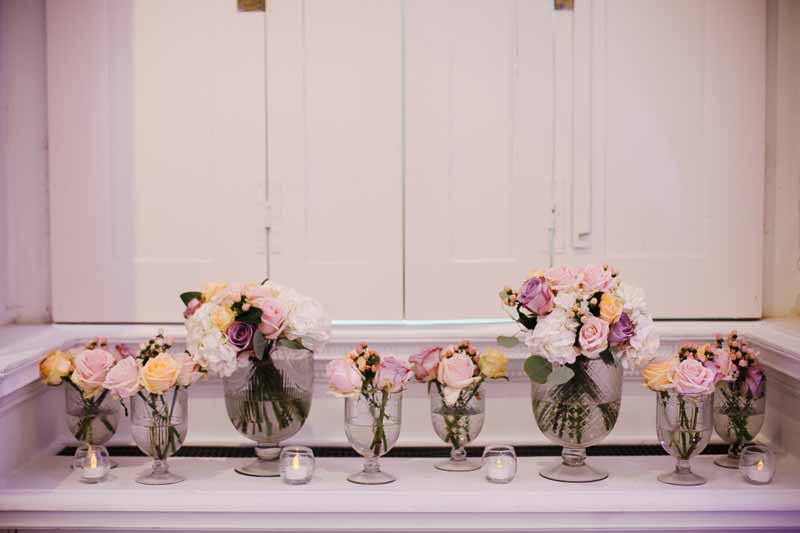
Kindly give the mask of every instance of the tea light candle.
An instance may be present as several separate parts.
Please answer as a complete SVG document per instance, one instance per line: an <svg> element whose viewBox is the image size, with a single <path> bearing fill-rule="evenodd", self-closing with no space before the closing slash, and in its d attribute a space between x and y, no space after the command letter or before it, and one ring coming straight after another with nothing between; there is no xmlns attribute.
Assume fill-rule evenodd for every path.
<svg viewBox="0 0 800 533"><path fill-rule="evenodd" d="M512 447L501 445L497 446L488 446L485 450L483 456L483 463L486 479L493 483L503 484L508 483L515 478L517 462L515 453Z"/></svg>
<svg viewBox="0 0 800 533"><path fill-rule="evenodd" d="M107 450L101 446L89 447L82 461L81 481L87 483L97 483L103 480L107 474L109 469L108 454Z"/></svg>
<svg viewBox="0 0 800 533"><path fill-rule="evenodd" d="M283 449L280 456L280 468L282 477L285 483L292 485L306 484L310 481L313 475L314 467L314 459L313 452L310 448L299 446L291 446Z"/></svg>
<svg viewBox="0 0 800 533"><path fill-rule="evenodd" d="M741 451L739 467L743 477L748 482L754 484L766 484L772 481L775 471L775 462L774 455L766 446L758 445L748 445Z"/></svg>

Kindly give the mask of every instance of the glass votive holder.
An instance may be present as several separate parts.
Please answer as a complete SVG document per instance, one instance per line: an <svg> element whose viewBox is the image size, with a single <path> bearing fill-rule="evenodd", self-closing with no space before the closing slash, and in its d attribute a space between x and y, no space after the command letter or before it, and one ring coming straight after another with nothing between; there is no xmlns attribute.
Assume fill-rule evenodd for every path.
<svg viewBox="0 0 800 533"><path fill-rule="evenodd" d="M776 457L770 449L762 445L752 444L744 447L740 454L739 465L739 469L745 481L754 484L767 484L771 482L774 476L776 468Z"/></svg>
<svg viewBox="0 0 800 533"><path fill-rule="evenodd" d="M282 449L280 455L279 463L281 477L286 484L293 485L300 485L309 483L312 479L315 468L315 460L313 452L310 448L303 446L287 446Z"/></svg>
<svg viewBox="0 0 800 533"><path fill-rule="evenodd" d="M482 466L487 480L492 483L505 484L510 482L515 478L517 467L517 458L513 447L506 445L492 445L485 448L482 457Z"/></svg>
<svg viewBox="0 0 800 533"><path fill-rule="evenodd" d="M96 445L90 445L85 448L77 459L76 468L81 472L80 481L84 483L94 484L104 481L110 469L110 459L108 451L104 446Z"/></svg>

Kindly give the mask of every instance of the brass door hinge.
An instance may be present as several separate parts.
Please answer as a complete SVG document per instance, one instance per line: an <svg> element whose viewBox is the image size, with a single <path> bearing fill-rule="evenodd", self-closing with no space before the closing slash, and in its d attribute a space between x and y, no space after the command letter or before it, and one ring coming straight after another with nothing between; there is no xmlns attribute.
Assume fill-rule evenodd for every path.
<svg viewBox="0 0 800 533"><path fill-rule="evenodd" d="M266 0L237 0L237 5L238 11L243 12L262 11L263 13L266 9Z"/></svg>
<svg viewBox="0 0 800 533"><path fill-rule="evenodd" d="M574 10L574 0L554 0L554 10L567 10L571 11Z"/></svg>

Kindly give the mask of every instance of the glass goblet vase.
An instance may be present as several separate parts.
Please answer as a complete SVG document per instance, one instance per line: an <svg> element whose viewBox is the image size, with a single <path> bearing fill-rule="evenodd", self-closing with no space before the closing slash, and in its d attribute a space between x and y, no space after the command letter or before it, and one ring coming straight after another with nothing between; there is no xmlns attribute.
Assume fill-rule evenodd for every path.
<svg viewBox="0 0 800 533"><path fill-rule="evenodd" d="M255 450L256 460L235 469L238 474L259 477L278 477L280 473L279 457L281 449L279 444L294 435L302 428L309 414L313 391L313 354L305 350L294 350L278 348L266 355L264 360L256 361L236 370L232 375L224 379L224 393L226 408L230 421L240 434L256 442Z"/></svg>
<svg viewBox="0 0 800 533"><path fill-rule="evenodd" d="M447 405L444 399L441 385L437 382L432 382L429 386L430 408L432 422L435 432L443 441L451 446L450 459L434 464L435 468L445 471L473 471L481 468L480 464L468 459L465 446L477 438L483 426L485 413L485 392L483 387L470 387L461 391L457 400L453 405Z"/></svg>
<svg viewBox="0 0 800 533"><path fill-rule="evenodd" d="M368 485L388 484L395 481L396 477L380 469L379 458L387 453L396 443L400 433L402 409L402 392L391 393L386 391L380 391L372 395L345 399L345 430L348 440L354 449L365 459L362 471L349 475L346 480L354 483Z"/></svg>
<svg viewBox="0 0 800 533"><path fill-rule="evenodd" d="M152 468L139 474L135 480L139 483L149 485L164 485L178 483L184 481L184 477L169 471L167 459L178 451L186 438L188 423L188 395L185 387L175 387L162 394L150 394L143 389L138 395L131 397L131 430L133 438L140 450L153 459Z"/></svg>
<svg viewBox="0 0 800 533"><path fill-rule="evenodd" d="M711 437L713 418L713 393L692 395L680 394L676 390L658 392L656 396L657 406L657 434L663 449L676 459L676 466L674 471L661 474L657 477L659 481L667 484L688 486L705 484L707 479L691 471L690 459L704 450Z"/></svg>
<svg viewBox="0 0 800 533"><path fill-rule="evenodd" d="M64 388L65 392L65 403L66 421L69 432L79 442L72 463L72 468L80 468L87 453L94 445L103 445L110 440L115 433L120 419L121 403L106 390L102 390L99 395L89 398L84 397L83 393L69 381ZM112 469L118 465L111 459L109 463Z"/></svg>
<svg viewBox="0 0 800 533"><path fill-rule="evenodd" d="M570 367L575 375L568 382L558 385L532 383L532 408L538 427L549 440L562 446L562 461L540 471L541 476L548 479L565 482L590 482L602 480L608 477L608 471L586 462L586 448L603 440L613 429L617 420L621 403L622 381L622 367L610 356L592 359L580 355Z"/></svg>
<svg viewBox="0 0 800 533"><path fill-rule="evenodd" d="M742 449L754 440L764 423L766 402L766 391L765 384L761 386L760 396L755 398L749 390L742 391L737 388L733 382L721 382L716 385L714 403L714 428L722 440L729 445L727 455L718 458L713 462L719 466L738 470L740 456Z"/></svg>

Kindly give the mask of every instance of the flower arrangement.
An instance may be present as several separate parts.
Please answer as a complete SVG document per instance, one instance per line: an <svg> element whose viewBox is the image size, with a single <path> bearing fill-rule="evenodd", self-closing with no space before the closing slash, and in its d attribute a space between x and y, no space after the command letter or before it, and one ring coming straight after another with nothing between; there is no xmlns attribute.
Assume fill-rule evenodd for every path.
<svg viewBox="0 0 800 533"><path fill-rule="evenodd" d="M95 441L95 422L100 422L110 437L116 430L116 421L101 407L108 396L109 390L105 385L109 373L117 362L117 358L108 350L107 339L95 339L78 349L70 351L55 350L47 354L39 365L40 378L45 385L54 386L65 384L77 391L81 404L80 415L73 434L78 441L91 443Z"/></svg>
<svg viewBox="0 0 800 533"><path fill-rule="evenodd" d="M409 363L392 355L382 356L362 341L358 348L339 358L330 361L326 369L326 374L330 393L337 397L354 399L363 398L370 406L374 423L369 449L377 458L389 448L384 424L388 417L386 410L390 394L402 392L413 375Z"/></svg>
<svg viewBox="0 0 800 533"><path fill-rule="evenodd" d="M266 410L269 403L280 429L288 428L298 416L303 422L308 414L302 402L290 398L285 390L281 373L272 359L277 350L301 350L314 351L322 348L330 337L330 322L318 302L290 288L266 280L260 284L209 283L201 291L184 293L180 296L186 307L184 315L187 332L187 349L211 374L229 378L238 368L249 368L249 385L247 391L247 400L240 403L239 430L247 434L252 429L272 428L272 423Z"/></svg>
<svg viewBox="0 0 800 533"><path fill-rule="evenodd" d="M589 265L581 269L565 266L532 272L517 291L505 286L499 295L509 315L522 327L513 337L498 336L498 344L510 348L522 341L532 354L525 362L525 371L534 383L548 386L547 399L541 398L533 408L541 428L550 428L559 439L566 438L574 446L583 442L594 405L600 410L606 431L612 429L617 417L620 401L607 398L606 386L600 386L591 374L599 375L595 361L600 359L609 369L616 368L618 359L626 367L637 367L654 355L659 345L659 339L642 290L621 281L618 271L606 265Z"/></svg>
<svg viewBox="0 0 800 533"><path fill-rule="evenodd" d="M469 439L469 423L470 419L468 407L473 398L480 397L481 386L486 379L507 379L505 374L507 362L506 355L496 349L490 349L480 354L470 344L470 340L463 340L459 344L443 349L439 347L431 347L409 358L416 380L428 384L429 393L434 385L445 407L443 415L445 426L446 441L456 449L462 448Z"/></svg>

